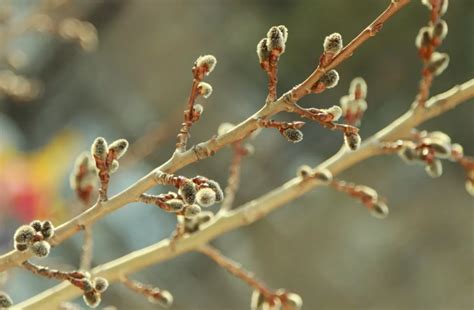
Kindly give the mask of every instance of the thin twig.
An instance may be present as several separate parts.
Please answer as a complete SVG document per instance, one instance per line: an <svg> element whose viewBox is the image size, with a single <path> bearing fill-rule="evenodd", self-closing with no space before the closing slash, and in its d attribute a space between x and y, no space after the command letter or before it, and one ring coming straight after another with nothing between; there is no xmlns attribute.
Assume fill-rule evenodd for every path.
<svg viewBox="0 0 474 310"><path fill-rule="evenodd" d="M292 91L292 98L296 101L311 92L311 88L321 77L324 73L333 69L349 57L352 56L356 49L367 40L377 34L382 28L384 23L406 5L411 1L409 0L398 0L396 1L391 1L387 9L378 16L372 23L347 45L325 66L318 66L308 78L303 82L295 87Z"/></svg>
<svg viewBox="0 0 474 310"><path fill-rule="evenodd" d="M427 69L431 56L436 50L436 48L440 45L435 43L435 38L432 38L429 43L429 45L426 49L425 53L421 53L420 49L420 57L423 62L423 66L421 79L419 83L419 89L418 93L416 97L416 108L424 108L426 101L429 97L430 91L434 78L434 73ZM433 26L439 19L439 4L437 4L432 7L430 14L430 22Z"/></svg>
<svg viewBox="0 0 474 310"><path fill-rule="evenodd" d="M266 101L267 102L271 102L277 99L277 95L278 73L278 64L279 56L273 55L274 54L270 55L269 66L269 70L267 71L268 79L268 95Z"/></svg>
<svg viewBox="0 0 474 310"><path fill-rule="evenodd" d="M333 116L331 116L319 109L313 108L304 108L293 102L290 102L286 111L298 114L300 117L309 119L318 122L322 126L331 130L338 130L344 132L344 133L349 132L357 133L359 130L358 128L351 125L345 124L334 123L332 120Z"/></svg>
<svg viewBox="0 0 474 310"><path fill-rule="evenodd" d="M47 267L37 265L28 261L26 261L21 264L25 269L37 275L44 277L61 281L67 281L74 286L82 290L88 290L89 282L89 274L82 272L75 271L67 272L62 271L54 269L51 269Z"/></svg>
<svg viewBox="0 0 474 310"><path fill-rule="evenodd" d="M232 207L234 202L235 196L240 184L240 176L242 159L246 154L246 149L242 146L241 142L238 142L232 146L233 152L233 157L229 169L229 174L225 191L225 197L221 205L219 212L225 212L229 211Z"/></svg>
<svg viewBox="0 0 474 310"><path fill-rule="evenodd" d="M260 280L255 277L254 273L246 270L238 263L225 256L219 251L213 247L207 245L198 248L197 250L210 258L223 268L236 277L242 280L255 289L261 292L261 293L265 298L267 300L272 300L276 295Z"/></svg>
<svg viewBox="0 0 474 310"><path fill-rule="evenodd" d="M25 269L30 271L35 274L52 279L60 280L61 281L70 279L70 275L66 272L59 271L59 270L50 269L47 267L39 266L28 261L24 261L22 265Z"/></svg>
<svg viewBox="0 0 474 310"><path fill-rule="evenodd" d="M190 135L189 132L194 122L193 118L193 114L194 104L198 94L198 85L200 81L195 78L194 77L193 81L190 95L188 99L187 108L184 112L184 120L182 124L182 127L179 132L178 137L178 141L176 145L176 151L181 153L186 151L187 143L188 139Z"/></svg>
<svg viewBox="0 0 474 310"><path fill-rule="evenodd" d="M168 307L172 303L172 299L171 295L168 291L159 289L159 288L148 285L135 280L130 279L126 276L122 276L119 281L129 289L134 292L142 295L148 298L149 302L157 302L162 304L163 306Z"/></svg>

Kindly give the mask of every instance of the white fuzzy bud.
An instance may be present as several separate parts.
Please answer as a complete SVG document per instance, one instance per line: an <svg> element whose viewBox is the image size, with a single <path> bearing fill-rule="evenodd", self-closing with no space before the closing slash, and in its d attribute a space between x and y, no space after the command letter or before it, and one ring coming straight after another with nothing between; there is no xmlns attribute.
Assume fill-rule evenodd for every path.
<svg viewBox="0 0 474 310"><path fill-rule="evenodd" d="M217 131L218 135L222 135L228 132L235 127L235 125L231 123L225 122L220 124Z"/></svg>
<svg viewBox="0 0 474 310"><path fill-rule="evenodd" d="M196 195L196 199L197 203L203 207L209 207L213 205L215 203L216 199L216 195L215 191L210 188L203 188L198 191Z"/></svg>
<svg viewBox="0 0 474 310"><path fill-rule="evenodd" d="M30 242L33 238L35 234L35 229L29 225L21 225L16 231L14 235L14 241L18 243L24 244Z"/></svg>
<svg viewBox="0 0 474 310"><path fill-rule="evenodd" d="M462 145L458 144L459 143L455 143L451 145L451 153L452 153L450 158L449 159L453 161L456 161L456 159L464 156L464 151Z"/></svg>
<svg viewBox="0 0 474 310"><path fill-rule="evenodd" d="M266 44L270 52L274 50L276 50L282 53L285 51L285 39L283 34L281 30L276 26L272 26L269 30L267 34L267 40Z"/></svg>
<svg viewBox="0 0 474 310"><path fill-rule="evenodd" d="M439 9L439 13L441 16L445 14L446 13L448 8L449 2L448 0L441 0L441 5ZM428 9L432 10L433 8L433 4L432 6L431 0L421 0L422 4L425 5Z"/></svg>
<svg viewBox="0 0 474 310"><path fill-rule="evenodd" d="M430 177L435 178L439 177L442 175L443 169L442 163L441 161L436 159L437 160L433 160L429 165L428 163L425 167L425 170Z"/></svg>
<svg viewBox="0 0 474 310"><path fill-rule="evenodd" d="M440 75L448 66L450 58L448 54L444 53L442 53L434 52L431 56L431 57L427 66L427 70L436 76Z"/></svg>
<svg viewBox="0 0 474 310"><path fill-rule="evenodd" d="M95 308L98 307L101 302L101 297L100 293L93 291L89 292L88 292L83 295L84 302L91 308Z"/></svg>
<svg viewBox="0 0 474 310"><path fill-rule="evenodd" d="M349 148L349 149L353 151L358 149L361 143L361 138L359 134L357 133L352 132L348 132L344 134L344 139L345 143Z"/></svg>
<svg viewBox="0 0 474 310"><path fill-rule="evenodd" d="M303 165L299 167L298 166L297 175L303 178L307 178L313 175L313 169L308 165Z"/></svg>
<svg viewBox="0 0 474 310"><path fill-rule="evenodd" d="M109 285L109 281L108 283L107 279L100 277L98 277L94 279L93 284L94 288L99 292L101 293L107 290L107 289Z"/></svg>
<svg viewBox="0 0 474 310"><path fill-rule="evenodd" d="M118 161L117 160L113 160L110 167L109 168L109 173L114 173L118 170L119 166L120 166Z"/></svg>
<svg viewBox="0 0 474 310"><path fill-rule="evenodd" d="M105 160L106 157L108 152L108 148L107 143L105 139L101 137L99 137L94 140L94 141L91 148L91 153L93 157L96 157L100 159Z"/></svg>
<svg viewBox="0 0 474 310"><path fill-rule="evenodd" d="M171 199L167 201L166 200L166 204L171 210L171 211L175 212L179 212L180 211L184 208L184 204L182 200L180 199Z"/></svg>
<svg viewBox="0 0 474 310"><path fill-rule="evenodd" d="M415 45L418 49L426 47L430 45L431 44L432 32L433 29L430 27L425 26L425 27L420 28L415 40Z"/></svg>
<svg viewBox="0 0 474 310"><path fill-rule="evenodd" d="M269 52L267 44L267 40L266 38L262 38L257 45L256 51L259 59L260 64L261 63L268 60L269 58Z"/></svg>
<svg viewBox="0 0 474 310"><path fill-rule="evenodd" d="M286 299L285 306L290 310L298 310L302 309L303 303L301 296L295 293L287 293L286 295Z"/></svg>
<svg viewBox="0 0 474 310"><path fill-rule="evenodd" d="M383 202L381 201L376 201L372 206L370 209L371 213L372 216L379 219L383 219L387 217L389 213L389 209L387 205Z"/></svg>
<svg viewBox="0 0 474 310"><path fill-rule="evenodd" d="M324 110L327 113L332 115L333 117L332 121L338 121L342 115L342 111L341 107L335 105L329 108Z"/></svg>
<svg viewBox="0 0 474 310"><path fill-rule="evenodd" d="M197 205L189 205L185 208L184 215L187 218L192 218L196 216L201 212L201 208Z"/></svg>
<svg viewBox="0 0 474 310"><path fill-rule="evenodd" d="M366 99L367 95L367 85L366 81L362 78L360 77L356 77L351 81L349 89L349 94L351 95L356 99Z"/></svg>
<svg viewBox="0 0 474 310"><path fill-rule="evenodd" d="M444 40L446 37L448 33L448 26L445 20L440 19L437 23L433 28L433 36L439 38L440 40Z"/></svg>
<svg viewBox="0 0 474 310"><path fill-rule="evenodd" d="M281 32L283 36L283 37L285 44L288 38L288 30L286 26L284 25L281 25L277 26L278 28Z"/></svg>
<svg viewBox="0 0 474 310"><path fill-rule="evenodd" d="M127 140L123 139L118 139L110 144L108 148L109 150L109 152L114 152L117 159L121 158L126 152L128 148L129 144Z"/></svg>
<svg viewBox="0 0 474 310"><path fill-rule="evenodd" d="M338 83L340 78L338 72L335 70L330 70L330 71L326 73L321 77L317 83L321 83L325 85L325 88L334 88Z"/></svg>
<svg viewBox="0 0 474 310"><path fill-rule="evenodd" d="M204 110L204 107L200 104L194 104L193 108L194 112L199 113L197 114L202 115Z"/></svg>
<svg viewBox="0 0 474 310"><path fill-rule="evenodd" d="M212 86L208 83L204 82L200 82L198 85L198 88L199 94L205 98L207 98L211 95L213 90Z"/></svg>
<svg viewBox="0 0 474 310"><path fill-rule="evenodd" d="M325 53L326 52L335 54L339 52L343 47L343 42L341 34L337 33L335 33L328 35L325 39L323 45Z"/></svg>
<svg viewBox="0 0 474 310"><path fill-rule="evenodd" d="M53 237L54 235L55 230L54 226L51 221L44 221L42 224L41 233L45 239L49 239Z"/></svg>
<svg viewBox="0 0 474 310"><path fill-rule="evenodd" d="M293 143L297 143L303 140L303 134L299 129L291 128L286 128L282 133L282 134L288 141Z"/></svg>
<svg viewBox="0 0 474 310"><path fill-rule="evenodd" d="M199 56L195 63L195 66L198 67L202 67L206 69L206 75L207 75L213 71L215 67L217 62L216 58L212 55Z"/></svg>
<svg viewBox="0 0 474 310"><path fill-rule="evenodd" d="M174 299L172 295L169 291L165 290L161 290L160 293L160 297L158 301L160 305L166 308L168 308L172 306Z"/></svg>
<svg viewBox="0 0 474 310"><path fill-rule="evenodd" d="M326 185L332 182L333 178L333 176L331 172L327 169L317 169L314 173L314 178Z"/></svg>
<svg viewBox="0 0 474 310"><path fill-rule="evenodd" d="M474 180L468 179L467 179L465 183L465 188L469 195L474 196Z"/></svg>
<svg viewBox="0 0 474 310"><path fill-rule="evenodd" d="M6 293L2 291L0 291L0 308L2 309L6 308L10 308L13 304L13 302L9 295Z"/></svg>
<svg viewBox="0 0 474 310"><path fill-rule="evenodd" d="M39 257L46 257L49 255L51 246L50 245L48 242L43 240L44 241L38 241L33 243L30 248L32 253L36 256Z"/></svg>
<svg viewBox="0 0 474 310"><path fill-rule="evenodd" d="M224 200L224 194L218 182L217 182L213 180L208 180L207 182L209 186L209 188L213 190L215 193L215 202L218 203Z"/></svg>
<svg viewBox="0 0 474 310"><path fill-rule="evenodd" d="M197 192L195 184L191 181L187 179L180 187L178 191L179 194L187 204L193 204L196 198L196 192Z"/></svg>

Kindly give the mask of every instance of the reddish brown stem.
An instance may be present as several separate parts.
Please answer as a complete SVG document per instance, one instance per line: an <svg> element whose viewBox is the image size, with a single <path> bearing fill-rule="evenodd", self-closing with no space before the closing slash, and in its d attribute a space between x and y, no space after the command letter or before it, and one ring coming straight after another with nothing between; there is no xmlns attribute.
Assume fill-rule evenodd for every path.
<svg viewBox="0 0 474 310"><path fill-rule="evenodd" d="M114 151L109 151L105 159L102 159L94 155L95 163L96 161L96 166L99 170L98 174L100 181L101 185L99 189L99 200L104 202L108 200L108 189L110 178L109 169L112 165L113 160L116 159L116 155Z"/></svg>
<svg viewBox="0 0 474 310"><path fill-rule="evenodd" d="M175 228L172 233L170 239L170 246L174 248L178 240L183 237L186 231L185 222L184 224L185 219L183 215L179 214L177 214L177 222Z"/></svg>
<svg viewBox="0 0 474 310"><path fill-rule="evenodd" d="M189 181L190 180L182 176L177 176L173 174L165 173L160 173L156 175L157 182L158 184L163 185L170 185L179 188L185 181Z"/></svg>
<svg viewBox="0 0 474 310"><path fill-rule="evenodd" d="M85 288L83 279L87 278L87 275L81 272L75 271L69 272L65 272L34 264L28 261L26 261L21 264L25 269L35 274L52 279L63 281L69 281L73 285L83 290Z"/></svg>
<svg viewBox="0 0 474 310"><path fill-rule="evenodd" d="M283 121L279 121L264 119L258 119L258 126L264 128L276 128L280 130L281 131L286 129L291 128L299 129L303 127L305 123L300 121L288 122Z"/></svg>
<svg viewBox="0 0 474 310"><path fill-rule="evenodd" d="M163 291L156 287L153 287L137 281L136 280L132 280L127 277L123 276L122 278L121 276L121 283L125 285L126 287L132 291L154 300L158 300L162 299L162 293Z"/></svg>
<svg viewBox="0 0 474 310"><path fill-rule="evenodd" d="M146 193L140 195L138 199L139 201L147 204L151 204L155 205L168 212L176 212L167 204L166 203L167 201L172 199L176 199L178 196L174 193L169 192L171 193L155 195L146 194Z"/></svg>
<svg viewBox="0 0 474 310"><path fill-rule="evenodd" d="M294 103L289 111L300 115L300 117L309 119L318 122L322 126L329 129L334 130L339 130L345 133L351 132L356 133L360 130L358 128L351 125L345 124L341 124L332 122L333 116L319 109L315 108L309 108L307 109L302 107L295 103Z"/></svg>
<svg viewBox="0 0 474 310"><path fill-rule="evenodd" d="M335 179L329 185L334 188L338 191L343 192L354 198L358 199L363 204L368 208L371 209L376 202L384 199L380 199L376 191L369 187L361 185L357 185L353 183Z"/></svg>
<svg viewBox="0 0 474 310"><path fill-rule="evenodd" d="M194 104L198 94L198 86L201 81L199 78L194 78L193 81L190 95L188 99L187 108L184 112L184 122L182 123L182 127L178 135L178 141L176 145L176 150L179 152L186 152L187 142L190 135L189 132L194 122L193 116Z"/></svg>
<svg viewBox="0 0 474 310"><path fill-rule="evenodd" d="M241 165L243 157L247 154L246 148L242 146L240 141L232 145L233 151L233 156L229 170L229 174L225 191L225 197L222 203L220 211L228 211L232 208L236 193L239 187L240 183L240 179Z"/></svg>
<svg viewBox="0 0 474 310"><path fill-rule="evenodd" d="M261 292L265 299L270 302L276 298L276 294L271 290L262 282L258 279L257 279L253 273L246 270L238 263L224 256L221 252L214 248L208 245L206 245L199 248L199 252L207 256L216 262L220 266L226 270L233 275L247 283L251 287Z"/></svg>
<svg viewBox="0 0 474 310"><path fill-rule="evenodd" d="M276 54L272 54L270 55L269 64L269 69L267 70L268 78L268 94L266 102L272 102L276 100L277 98L277 94L278 72L278 64L279 56L275 55Z"/></svg>
<svg viewBox="0 0 474 310"><path fill-rule="evenodd" d="M411 0L399 0L397 1L392 1L384 12L383 12L368 26L336 55L324 65L319 65L307 79L292 89L291 96L293 101L297 101L311 92L312 86L320 79L323 74L332 69L333 69L342 62L353 54L358 47L370 38L374 36L379 32L386 21L403 7L408 4Z"/></svg>
<svg viewBox="0 0 474 310"><path fill-rule="evenodd" d="M429 70L427 68L432 55L440 44L441 42L436 38L432 38L428 46L424 48L419 50L420 57L423 62L422 77L419 84L419 90L415 102L415 108L424 108L430 94L430 90L434 79L434 74ZM442 2L438 1L432 4L432 9L430 13L430 21L431 25L435 25L439 19L439 12L441 3Z"/></svg>

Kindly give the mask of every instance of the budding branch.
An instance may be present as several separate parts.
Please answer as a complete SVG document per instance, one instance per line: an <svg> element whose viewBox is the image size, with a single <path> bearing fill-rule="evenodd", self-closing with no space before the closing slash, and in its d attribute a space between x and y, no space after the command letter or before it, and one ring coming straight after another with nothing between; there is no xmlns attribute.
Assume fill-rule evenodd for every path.
<svg viewBox="0 0 474 310"><path fill-rule="evenodd" d="M315 188L321 183L313 178L305 178L297 177L288 181L279 187L256 199L242 205L229 212L220 215L211 220L207 226L189 236L175 241L171 247L170 240L166 239L148 247L133 252L95 268L90 272L95 276L105 277L109 282L120 281L120 274L130 274L164 261L169 260L184 253L195 250L225 233L250 224L264 217L269 213ZM411 109L387 126L365 141L357 151L350 151L345 147L324 162L319 165L314 169L328 169L332 174L336 175L358 163L371 157L385 154L385 150L380 146L380 142L393 141L407 137L412 129L426 121L439 115L474 97L474 79L470 80L428 100L424 110ZM79 290L64 282L18 305L21 309L39 309L43 307L54 307L63 301L71 299L81 294Z"/></svg>
<svg viewBox="0 0 474 310"><path fill-rule="evenodd" d="M273 102L268 102L256 113L227 132L200 143L188 150L181 152L175 152L169 160L123 191L106 201L102 201L69 221L59 226L50 242L53 246L58 245L81 230L119 208L139 200L140 195L160 182L160 176L164 173L172 173L187 165L210 156L225 146L234 144L247 137L259 127L258 122L280 112L293 112L297 101L307 94L312 85L326 72L334 68L352 55L355 50L380 30L384 23L410 1L408 0L391 1L387 9L330 61L319 66L315 70L306 80ZM221 212L200 230L181 239L174 240L172 246L168 238L146 248L133 252L115 260L95 268L91 271L94 276L104 277L111 282L120 281L120 277L137 271L162 261L170 259L186 252L199 249L209 241L227 232L256 221L286 203L297 198L321 183L313 178L296 177L268 193L233 210ZM351 152L344 145L340 151L317 167L317 169L328 169L334 175L370 157L385 154L384 148L380 147L380 142L389 142L407 137L411 129L431 118L435 117L465 101L474 97L474 78L428 100L424 109L411 109L392 123L365 141L358 150ZM55 307L63 301L78 296L81 292L68 283L64 282L18 305L20 309ZM32 255L28 252L11 251L0 257L0 272L12 267L18 267Z"/></svg>

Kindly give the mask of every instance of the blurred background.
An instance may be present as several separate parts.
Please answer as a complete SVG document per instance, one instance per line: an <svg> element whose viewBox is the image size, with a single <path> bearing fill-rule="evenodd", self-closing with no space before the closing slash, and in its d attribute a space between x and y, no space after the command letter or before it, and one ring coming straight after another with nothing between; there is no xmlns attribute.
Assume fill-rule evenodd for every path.
<svg viewBox="0 0 474 310"><path fill-rule="evenodd" d="M191 67L197 56L210 53L218 58L217 68L207 79L215 91L206 102L203 117L192 129L191 144L211 138L221 122L237 123L259 109L266 96L266 76L259 66L254 47L272 25L284 24L290 29L286 52L280 60L280 94L305 78L315 68L325 35L338 31L348 43L385 8L389 0L340 1L286 1L68 0L0 0L0 57L2 93L0 110L0 254L12 249L12 235L17 227L36 218L50 218L57 225L82 211L67 182L76 156L88 148L95 137L102 136L111 141L123 137L133 144L120 170L112 177L110 194L118 192L169 158L173 151L191 81ZM464 171L456 165L446 161L442 178L431 179L420 166L406 166L396 155L370 159L343 173L340 178L373 187L389 200L390 216L384 220L375 220L359 202L327 188L320 188L280 209L255 224L224 235L213 242L216 247L251 270L272 288L285 288L301 295L306 309L474 309L473 199L464 189ZM429 11L416 0L389 21L378 36L368 42L338 68L341 79L338 86L317 96L306 96L302 106L328 107L339 102L354 77L363 76L368 84L368 108L361 127L362 139L368 137L408 109L417 92L421 66L414 43L419 28L427 23ZM248 309L252 290L199 253L190 253L139 272L132 277L171 291L176 299L172 309ZM339 150L343 136L309 123L304 129L305 140L297 145L289 144L274 130L264 130L253 142L255 155L245 158L236 205L249 201L292 178L300 164L316 165ZM175 226L175 217L150 206L132 203L94 225L94 265L101 264L168 237ZM433 83L433 95L474 77L474 2L470 0L451 1L446 17L450 33L439 50L450 54L450 67ZM474 154L474 107L473 100L425 124L419 129L442 130L463 146L466 154ZM13 269L3 289L18 303L58 283ZM225 184L232 152L225 148L213 157L179 171L185 176L204 175ZM120 309L151 309L159 307L116 283L105 293L101 307L114 306ZM53 250L49 258L38 262L54 268L78 268L82 238L80 233ZM66 21L72 17L95 25L83 24L81 35L68 32ZM157 188L155 194L169 189Z"/></svg>

